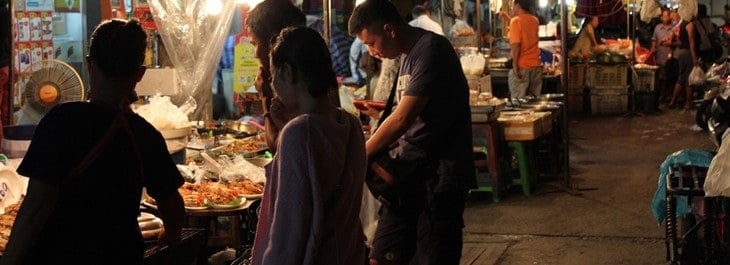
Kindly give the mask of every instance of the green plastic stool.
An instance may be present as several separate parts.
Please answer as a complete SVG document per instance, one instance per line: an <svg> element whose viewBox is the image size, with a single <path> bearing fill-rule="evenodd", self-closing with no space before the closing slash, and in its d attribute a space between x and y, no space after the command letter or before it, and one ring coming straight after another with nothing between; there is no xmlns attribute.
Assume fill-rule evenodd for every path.
<svg viewBox="0 0 730 265"><path fill-rule="evenodd" d="M529 196L531 193L531 183L534 181L536 172L535 167L535 158L534 154L531 149L530 142L526 141L508 141L507 143L509 147L514 149L517 158L519 174L518 173L518 178L512 178L512 185L521 185L524 195Z"/></svg>
<svg viewBox="0 0 730 265"><path fill-rule="evenodd" d="M496 203L500 202L499 191L499 181L495 179L493 185L478 185L478 188L469 190L469 192L488 192L492 194L492 200ZM473 153L480 153L485 155L486 160L489 160L491 158L488 149L485 145L480 147L475 147ZM494 168L488 168L490 176L494 170L498 170ZM475 171L479 171L476 169L475 167ZM479 175L479 172L476 173Z"/></svg>

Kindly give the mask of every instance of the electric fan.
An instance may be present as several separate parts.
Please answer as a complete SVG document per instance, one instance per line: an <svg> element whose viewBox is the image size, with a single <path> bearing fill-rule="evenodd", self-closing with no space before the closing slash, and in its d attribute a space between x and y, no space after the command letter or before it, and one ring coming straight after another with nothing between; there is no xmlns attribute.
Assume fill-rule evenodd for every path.
<svg viewBox="0 0 730 265"><path fill-rule="evenodd" d="M62 61L51 59L34 62L30 67L30 73L28 73L23 94L23 99L24 103L20 109L19 124L37 124L42 118L51 108L60 103L72 101L81 101L84 97L84 88L83 83L80 77L73 67Z"/></svg>

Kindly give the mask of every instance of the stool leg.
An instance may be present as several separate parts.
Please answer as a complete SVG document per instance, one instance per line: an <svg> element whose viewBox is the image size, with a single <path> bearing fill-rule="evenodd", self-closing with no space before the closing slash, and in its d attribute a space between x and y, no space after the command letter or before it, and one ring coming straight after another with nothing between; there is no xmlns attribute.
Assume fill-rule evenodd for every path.
<svg viewBox="0 0 730 265"><path fill-rule="evenodd" d="M513 184L517 184L521 185L524 195L529 196L531 187L530 186L530 167L525 146L524 142L514 141L509 142L509 146L514 148L518 160L519 174L519 179L513 180Z"/></svg>

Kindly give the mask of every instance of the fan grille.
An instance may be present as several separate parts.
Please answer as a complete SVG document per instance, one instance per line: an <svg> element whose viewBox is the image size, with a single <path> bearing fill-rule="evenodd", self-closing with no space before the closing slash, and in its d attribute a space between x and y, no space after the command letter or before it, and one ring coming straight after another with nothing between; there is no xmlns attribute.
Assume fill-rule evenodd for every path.
<svg viewBox="0 0 730 265"><path fill-rule="evenodd" d="M24 113L30 121L38 123L44 114L56 105L65 102L82 100L84 91L81 79L76 71L69 65L62 61L50 59L41 61L31 66L32 71L29 76L25 85L24 96L26 104L22 107Z"/></svg>

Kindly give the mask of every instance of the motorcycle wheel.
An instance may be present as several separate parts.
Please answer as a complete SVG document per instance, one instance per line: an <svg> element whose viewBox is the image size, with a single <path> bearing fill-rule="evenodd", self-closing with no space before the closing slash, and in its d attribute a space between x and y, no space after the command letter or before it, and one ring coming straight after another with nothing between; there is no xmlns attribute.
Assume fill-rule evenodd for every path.
<svg viewBox="0 0 730 265"><path fill-rule="evenodd" d="M711 114L710 112L710 108L712 104L712 101L708 100L704 100L701 104L697 109L695 117L696 124L701 128L704 130L708 130L708 125L707 123L709 119Z"/></svg>

